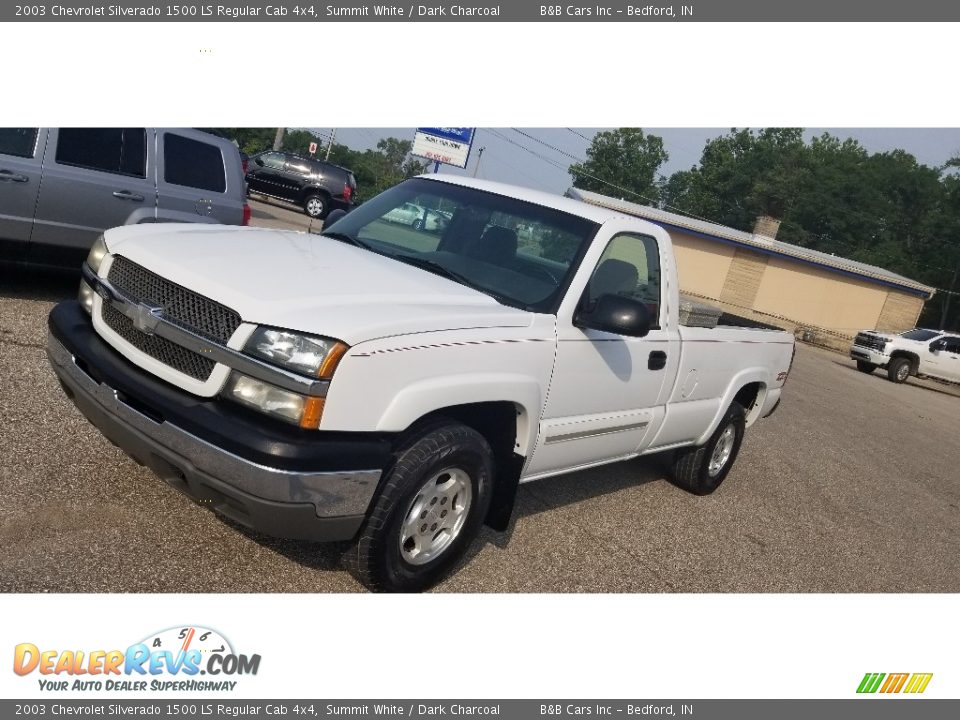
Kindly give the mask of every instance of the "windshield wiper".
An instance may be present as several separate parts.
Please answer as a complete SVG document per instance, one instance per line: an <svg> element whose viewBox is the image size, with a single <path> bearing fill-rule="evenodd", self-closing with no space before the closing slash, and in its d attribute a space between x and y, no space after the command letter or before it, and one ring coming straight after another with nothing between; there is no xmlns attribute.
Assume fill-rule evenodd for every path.
<svg viewBox="0 0 960 720"><path fill-rule="evenodd" d="M340 232L322 232L320 235L366 249L370 249L370 246L361 240L346 233Z"/></svg>
<svg viewBox="0 0 960 720"><path fill-rule="evenodd" d="M393 257L402 262L412 265L454 281L478 291L491 297L502 304L516 307L516 302L477 284L465 276L435 261L424 258L408 255L394 255Z"/></svg>

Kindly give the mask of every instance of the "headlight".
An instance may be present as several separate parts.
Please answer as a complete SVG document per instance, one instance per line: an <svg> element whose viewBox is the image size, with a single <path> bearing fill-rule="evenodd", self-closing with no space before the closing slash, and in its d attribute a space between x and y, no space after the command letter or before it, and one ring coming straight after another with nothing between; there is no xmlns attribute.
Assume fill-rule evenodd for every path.
<svg viewBox="0 0 960 720"><path fill-rule="evenodd" d="M223 393L231 399L254 409L306 429L316 429L319 425L325 399L318 397L306 397L274 386L256 379L234 372L230 377Z"/></svg>
<svg viewBox="0 0 960 720"><path fill-rule="evenodd" d="M87 258L86 262L95 273L98 273L101 263L108 252L103 235L100 235L93 244Z"/></svg>
<svg viewBox="0 0 960 720"><path fill-rule="evenodd" d="M245 345L244 352L289 370L313 377L330 378L343 355L348 349L346 345L333 339L304 335L283 330L261 327L254 332Z"/></svg>

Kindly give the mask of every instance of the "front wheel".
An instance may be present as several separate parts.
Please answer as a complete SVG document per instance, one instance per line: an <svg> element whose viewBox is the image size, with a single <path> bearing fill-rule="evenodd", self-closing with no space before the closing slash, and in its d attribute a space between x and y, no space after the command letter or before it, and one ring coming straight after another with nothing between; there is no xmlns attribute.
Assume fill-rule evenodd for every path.
<svg viewBox="0 0 960 720"><path fill-rule="evenodd" d="M678 486L696 495L706 495L715 492L729 472L738 454L745 431L745 411L741 405L734 402L727 411L716 430L707 442L701 446L684 448L676 452L673 465L673 479Z"/></svg>
<svg viewBox="0 0 960 720"><path fill-rule="evenodd" d="M493 454L485 438L478 432L464 425L451 422L429 430L411 439L401 449L348 556L350 571L371 590L394 592L414 592L426 589L442 579L462 555L477 532L489 508L494 471Z"/></svg>
<svg viewBox="0 0 960 720"><path fill-rule="evenodd" d="M893 360L889 363L887 368L889 380L896 383L904 383L910 375L911 365L909 360L901 357Z"/></svg>
<svg viewBox="0 0 960 720"><path fill-rule="evenodd" d="M878 366L876 364L866 361L861 360L857 360L857 369L861 372L869 374L873 372Z"/></svg>

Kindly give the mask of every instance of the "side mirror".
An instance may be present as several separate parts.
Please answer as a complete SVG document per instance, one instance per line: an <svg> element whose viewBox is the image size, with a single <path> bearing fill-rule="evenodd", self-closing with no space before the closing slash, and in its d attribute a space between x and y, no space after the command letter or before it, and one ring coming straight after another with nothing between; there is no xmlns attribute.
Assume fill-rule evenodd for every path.
<svg viewBox="0 0 960 720"><path fill-rule="evenodd" d="M944 350L946 344L946 340L940 339L932 342L929 346L929 350L932 352L938 352Z"/></svg>
<svg viewBox="0 0 960 720"><path fill-rule="evenodd" d="M347 213L344 209L334 209L328 213L322 224L322 231L325 231L329 227L344 217Z"/></svg>
<svg viewBox="0 0 960 720"><path fill-rule="evenodd" d="M644 337L650 332L652 320L649 308L643 302L613 294L604 294L597 299L592 308L579 308L573 317L573 324L578 327L589 328L631 337Z"/></svg>
<svg viewBox="0 0 960 720"><path fill-rule="evenodd" d="M264 167L264 162L262 158L258 157L254 159L254 164L255 164L260 167Z"/></svg>

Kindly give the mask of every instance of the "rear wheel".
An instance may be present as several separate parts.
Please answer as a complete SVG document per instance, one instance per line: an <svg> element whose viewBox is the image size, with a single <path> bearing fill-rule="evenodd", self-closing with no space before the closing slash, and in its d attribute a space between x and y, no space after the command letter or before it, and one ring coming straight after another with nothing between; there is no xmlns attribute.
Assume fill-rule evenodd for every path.
<svg viewBox="0 0 960 720"><path fill-rule="evenodd" d="M322 195L314 194L307 197L304 201L304 212L312 218L321 219L326 216L328 207L328 202Z"/></svg>
<svg viewBox="0 0 960 720"><path fill-rule="evenodd" d="M424 225L424 223L423 219L419 218L412 223L412 227L417 230L419 230L423 229Z"/></svg>
<svg viewBox="0 0 960 720"><path fill-rule="evenodd" d="M485 438L472 428L452 422L431 429L409 441L401 450L380 491L348 557L350 571L369 589L390 592L414 592L427 589L445 576L469 546L489 508L494 471L493 454Z"/></svg>
<svg viewBox="0 0 960 720"><path fill-rule="evenodd" d="M728 410L710 439L703 446L684 448L676 452L673 465L673 479L678 486L696 495L706 495L715 492L729 472L738 454L745 431L745 412L742 406L734 402Z"/></svg>
<svg viewBox="0 0 960 720"><path fill-rule="evenodd" d="M910 375L911 363L907 358L896 358L888 364L887 370L889 380L896 383L904 383Z"/></svg>
<svg viewBox="0 0 960 720"><path fill-rule="evenodd" d="M867 373L871 373L878 367L876 364L861 360L857 360L857 369L862 372Z"/></svg>

